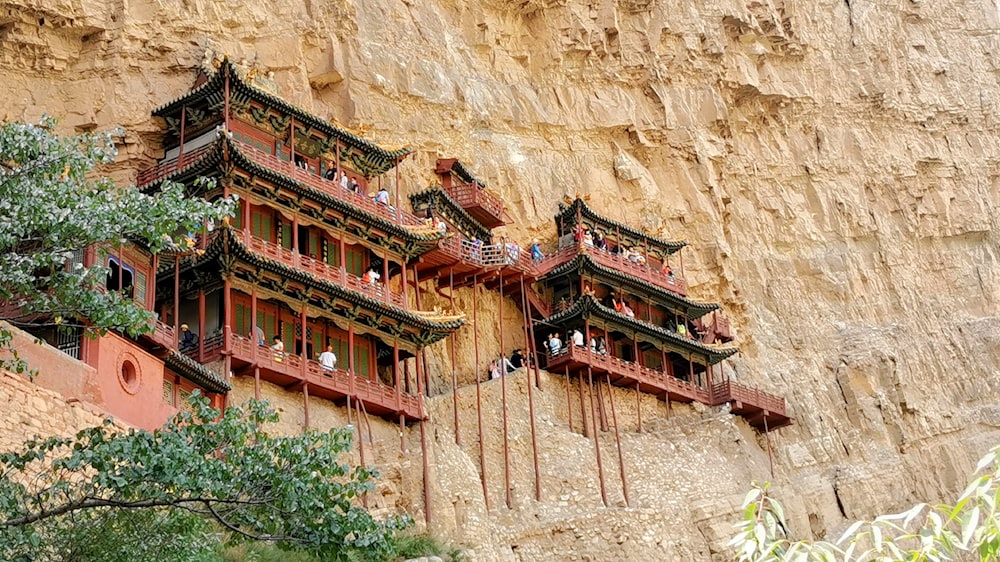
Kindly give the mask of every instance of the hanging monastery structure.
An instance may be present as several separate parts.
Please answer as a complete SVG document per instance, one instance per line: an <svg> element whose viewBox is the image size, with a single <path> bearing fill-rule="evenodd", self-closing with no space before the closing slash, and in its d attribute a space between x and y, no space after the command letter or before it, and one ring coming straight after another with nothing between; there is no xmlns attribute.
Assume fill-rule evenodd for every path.
<svg viewBox="0 0 1000 562"><path fill-rule="evenodd" d="M402 199L398 168L410 149L382 147L278 98L270 80L223 59L200 73L193 89L152 112L163 121L165 155L158 165L139 174L138 188L154 194L166 180L187 184L192 194L209 199L238 195L239 207L231 221L190 234L191 246L155 255L136 245L102 251L90 247L79 258L88 266L103 258L112 270L107 289L124 291L158 316L153 332L134 340L113 333L94 340L75 334L38 333L53 345L91 366L103 391L101 407L123 421L140 427L157 428L197 388L223 408L234 377L254 380L254 393L261 398L262 380L300 394L307 428L311 401L333 401L362 416L379 416L404 428L419 424L427 499L426 401L430 388L458 387L457 372L432 372L424 355L429 346L445 345L455 366L456 332L473 327L478 310L457 310L453 298L456 288L483 287L513 301L523 313L523 324L499 327L500 349L479 349L477 327L474 348L477 392L492 361L507 362L512 332L526 343L527 368L538 386L538 368L566 378L566 407L591 423L569 429L591 436L610 429L603 393L617 387L661 400L727 408L764 434L792 423L782 398L727 379L719 365L736 351L728 321L715 305L687 297L681 242L661 239L604 217L580 198L556 208L553 238L528 247L494 235L492 229L512 222L502 203L459 159L437 160L438 184ZM449 308L422 306L427 290L451 298ZM324 368L317 357L330 347L338 359L334 368ZM620 446L619 461L626 503L630 502ZM506 407L477 412L484 416L508 416ZM597 464L603 461L598 439L594 439ZM535 448L536 497L541 497ZM454 421L458 440L459 415L456 398ZM506 401L506 376L499 383ZM504 456L510 455L505 430Z"/></svg>

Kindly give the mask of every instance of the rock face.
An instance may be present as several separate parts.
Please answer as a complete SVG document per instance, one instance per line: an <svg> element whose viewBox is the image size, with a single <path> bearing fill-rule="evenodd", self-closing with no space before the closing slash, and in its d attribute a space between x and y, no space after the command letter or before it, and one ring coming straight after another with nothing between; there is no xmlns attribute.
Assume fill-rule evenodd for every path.
<svg viewBox="0 0 1000 562"><path fill-rule="evenodd" d="M520 240L552 236L551 217L563 196L580 194L604 214L693 244L684 256L694 297L720 301L733 319L742 353L728 365L730 375L785 396L797 423L772 436L773 478L763 438L725 412L682 410L668 418L662 403L642 402L649 418L642 434L622 420L623 450L637 507L622 509L612 433L601 433L611 508L604 508L595 481L593 442L568 429L564 380L546 377L539 398L543 502L535 502L523 414L516 422L514 506L503 507L496 436L500 400L490 387L486 422L492 439L485 457L492 510L485 510L475 435L454 446L450 396L432 401L431 442L437 531L474 547L476 560L726 559L723 550L740 498L752 479L772 480L789 505L795 535L825 537L852 519L949 497L962 487L979 455L1000 439L1000 352L997 262L1000 147L998 140L998 13L992 0L786 2L782 0L482 0L178 1L0 0L0 116L15 120L55 114L66 131L125 126L121 159L111 172L124 182L161 155L151 109L185 92L207 47L274 69L283 98L389 144L410 143L417 151L402 167L407 190L425 187L437 156L460 156L506 200L517 222L507 233ZM382 456L396 476L395 507L420 511L419 457ZM460 394L464 428L475 427L474 395ZM460 381L473 381L469 345L461 345ZM513 408L523 407L523 383L513 385ZM431 388L450 387L444 366ZM444 348L431 352L436 365L443 365ZM379 430L390 445L395 439L388 426ZM615 394L621 409L636 399ZM500 311L495 295L482 306Z"/></svg>

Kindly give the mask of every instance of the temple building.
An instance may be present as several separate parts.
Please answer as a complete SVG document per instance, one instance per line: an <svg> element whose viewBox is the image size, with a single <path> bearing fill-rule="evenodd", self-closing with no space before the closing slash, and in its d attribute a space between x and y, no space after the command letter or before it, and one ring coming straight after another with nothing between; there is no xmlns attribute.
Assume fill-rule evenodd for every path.
<svg viewBox="0 0 1000 562"><path fill-rule="evenodd" d="M686 243L660 239L598 215L579 197L571 205L562 205L556 218L559 248L538 265L537 297L529 300L537 317L534 327L536 348L543 351L545 369L552 373L580 377L580 381L606 378L611 384L658 396L666 402L697 402L710 405L729 403L732 411L747 418L749 423L760 430L772 430L791 423L781 398L749 389L722 377L717 365L738 350L732 344L728 322L717 314L718 305L688 299L680 252Z"/></svg>
<svg viewBox="0 0 1000 562"><path fill-rule="evenodd" d="M360 402L367 412L404 422L424 418L418 397L422 385L419 361L412 373L404 373L403 362L464 324L462 315L448 316L413 308L409 292L416 270L408 265L450 235L405 211L387 197L389 184L398 188L398 180L387 177L410 150L383 148L287 103L251 84L235 65L223 60L216 72L202 75L192 91L154 111L167 125L164 160L139 176L139 187L152 193L166 180L187 184L191 193L210 200L237 195L239 207L230 224L208 226L197 235L196 252L159 263L153 306L164 324L176 331L184 324L198 336L196 342L180 348L185 355L226 375L254 377L258 396L261 379L324 400ZM321 364L319 355L329 348L338 360Z"/></svg>

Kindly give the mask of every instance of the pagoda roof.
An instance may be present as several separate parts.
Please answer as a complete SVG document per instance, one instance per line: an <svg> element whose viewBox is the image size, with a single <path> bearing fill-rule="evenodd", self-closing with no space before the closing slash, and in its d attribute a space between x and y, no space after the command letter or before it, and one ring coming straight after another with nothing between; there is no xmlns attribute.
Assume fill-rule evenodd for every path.
<svg viewBox="0 0 1000 562"><path fill-rule="evenodd" d="M326 134L347 146L359 150L364 158L360 161L355 161L367 177L384 173L396 166L398 160L413 152L411 147L391 149L380 146L360 136L319 117L264 90L257 87L242 77L228 57L222 61L217 71L209 75L207 81L179 97L155 109L151 115L165 118L186 106L201 102L206 102L211 105L224 103L226 77L229 78L230 97L244 96L293 116L299 123Z"/></svg>
<svg viewBox="0 0 1000 562"><path fill-rule="evenodd" d="M594 260L589 253L579 253L576 257L566 263L555 268L546 274L546 279L576 272L591 271L634 288L639 292L653 295L663 302L667 303L673 308L681 309L689 319L696 319L720 308L720 304L698 302L679 294L659 287L625 272L607 267Z"/></svg>
<svg viewBox="0 0 1000 562"><path fill-rule="evenodd" d="M670 241L656 237L619 222L600 215L590 208L583 199L578 197L569 205L560 204L559 212L554 216L560 235L569 234L571 230L563 232L561 228L562 224L576 225L578 212L581 218L587 219L596 225L600 225L605 235L621 233L623 238L627 237L633 239L635 243L642 242L648 244L651 250L657 250L664 255L672 254L687 245L687 241Z"/></svg>
<svg viewBox="0 0 1000 562"><path fill-rule="evenodd" d="M439 214L438 205L445 206L448 213L440 213L470 238L478 238L487 242L491 237L491 231L474 218L439 185L408 195L412 205L422 202L426 202Z"/></svg>
<svg viewBox="0 0 1000 562"><path fill-rule="evenodd" d="M603 305L593 296L581 296L574 303L564 310L556 313L542 321L545 324L560 324L576 318L598 318L608 323L619 326L633 333L646 335L646 340L655 343L659 342L680 351L690 352L705 356L710 364L716 364L734 354L739 350L735 347L719 347L703 344L695 340L683 337L666 329L627 316Z"/></svg>
<svg viewBox="0 0 1000 562"><path fill-rule="evenodd" d="M336 197L255 162L241 150L239 143L223 135L211 145L194 161L143 186L144 191L164 181L197 176L206 175L221 165L225 159L224 147L228 147L230 162L258 176L288 188L342 214L359 218L365 224L379 229L408 243L409 249L403 248L401 252L407 259L419 256L423 251L431 249L440 240L447 237L447 233L424 229L412 229Z"/></svg>
<svg viewBox="0 0 1000 562"><path fill-rule="evenodd" d="M465 318L437 321L412 311L390 305L381 300L368 295L317 277L308 272L297 269L252 251L233 233L231 228L225 226L208 247L203 255L195 259L191 268L217 260L226 258L226 247L231 256L251 265L270 271L283 277L316 288L330 296L330 300L317 297L320 301L331 301L339 299L351 304L370 310L374 313L371 317L377 322L384 318L392 319L409 325L421 331L408 339L404 333L390 334L378 323L369 326L372 330L381 331L388 337L395 336L418 347L429 345L445 337L466 323ZM331 310L321 306L314 306L324 310Z"/></svg>
<svg viewBox="0 0 1000 562"><path fill-rule="evenodd" d="M164 359L164 363L167 368L183 376L208 391L218 393L226 393L232 389L230 383L210 369L176 350L170 349Z"/></svg>
<svg viewBox="0 0 1000 562"><path fill-rule="evenodd" d="M470 183L475 183L484 188L487 186L486 182L478 178L471 173L460 160L453 158L439 158L436 163L436 173L441 174L448 172L455 173L463 182Z"/></svg>

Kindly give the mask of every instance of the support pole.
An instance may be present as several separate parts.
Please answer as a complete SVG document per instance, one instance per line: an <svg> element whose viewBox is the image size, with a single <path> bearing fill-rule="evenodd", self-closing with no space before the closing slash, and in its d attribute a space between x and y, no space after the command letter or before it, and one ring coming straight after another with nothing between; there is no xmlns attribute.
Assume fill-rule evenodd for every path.
<svg viewBox="0 0 1000 562"><path fill-rule="evenodd" d="M401 452L405 454L409 452L406 446L405 436L406 424L405 415L401 413L399 415L399 425L400 447Z"/></svg>
<svg viewBox="0 0 1000 562"><path fill-rule="evenodd" d="M483 427L480 370L480 362L477 313L478 309L478 290L477 281L478 275L474 274L472 287L473 291L473 322L474 334L475 368L476 392L480 466L482 489L483 487L484 500L487 511L490 509L490 503L487 482L487 474L485 460L484 440Z"/></svg>
<svg viewBox="0 0 1000 562"><path fill-rule="evenodd" d="M362 467L366 467L366 459L364 441L363 432L361 424L361 416L360 401L356 401L355 404L357 424L357 440L359 449L360 463ZM363 504L366 509L368 508L368 497L367 492L361 494L362 495L361 499Z"/></svg>
<svg viewBox="0 0 1000 562"><path fill-rule="evenodd" d="M498 308L498 327L500 351L498 360L501 377L502 416L503 436L504 470L505 493L505 504L508 509L512 507L511 494L509 429L506 382L507 378L507 370L505 364L503 316L503 282L502 269L498 271L499 281L500 304Z"/></svg>
<svg viewBox="0 0 1000 562"><path fill-rule="evenodd" d="M529 410L529 417L532 441L533 464L535 479L535 497L536 501L541 501L541 486L538 455L537 438L533 398L533 391L531 377L531 369L526 366L524 368L526 379L527 391ZM524 280L524 275L522 272L520 280L520 289L522 304L522 309L525 313L524 334L527 348L528 336L528 325L529 321L527 296L525 291Z"/></svg>
<svg viewBox="0 0 1000 562"><path fill-rule="evenodd" d="M573 419L572 409L571 390L571 380L568 375L568 371L567 370L566 381L566 396L568 423L570 432L574 432Z"/></svg>
<svg viewBox="0 0 1000 562"><path fill-rule="evenodd" d="M601 431L605 432L609 431L607 412L605 408L603 397L603 391L601 385L597 384L597 392L598 410L601 427Z"/></svg>
<svg viewBox="0 0 1000 562"><path fill-rule="evenodd" d="M419 424L420 430L422 461L422 466L423 486L425 510L425 522L429 527L432 522L432 512L430 486L430 476L429 459L428 455L424 401L424 393L421 388L422 373L420 357L424 349L419 349L416 358L416 372L420 420Z"/></svg>
<svg viewBox="0 0 1000 562"><path fill-rule="evenodd" d="M452 373L452 384L454 424L455 444L461 446L461 438L460 434L458 404L457 390L458 384L457 380L456 349L456 343L457 335L455 331L449 336L451 369ZM453 268L449 268L449 299L451 314L455 314L454 293L454 281Z"/></svg>
<svg viewBox="0 0 1000 562"><path fill-rule="evenodd" d="M769 431L766 413L768 413L765 411L763 416L765 435L768 457L770 474L773 481L774 475L774 468L772 452L771 443L769 435Z"/></svg>
<svg viewBox="0 0 1000 562"><path fill-rule="evenodd" d="M256 362L256 356L255 354L254 373L254 398L257 400L261 400L260 369Z"/></svg>
<svg viewBox="0 0 1000 562"><path fill-rule="evenodd" d="M617 421L616 410L609 376L605 378L608 389L608 395L612 416L612 420L615 431L615 435L623 494L627 507L631 507L631 504L627 478L622 449L619 426Z"/></svg>
<svg viewBox="0 0 1000 562"><path fill-rule="evenodd" d="M598 472L601 495L603 504L608 507L606 487L604 478L602 458L599 443L599 436L596 417L594 388L592 370L589 364L587 370L589 384L591 409L593 425L593 434Z"/></svg>
<svg viewBox="0 0 1000 562"><path fill-rule="evenodd" d="M642 422L641 405L641 401L640 384L637 382L635 386L636 403L637 421L637 432L642 434Z"/></svg>
<svg viewBox="0 0 1000 562"><path fill-rule="evenodd" d="M308 383L306 381L303 385L304 414L304 430L308 430L310 427L310 399Z"/></svg>
<svg viewBox="0 0 1000 562"><path fill-rule="evenodd" d="M590 433L590 427L587 422L584 393L584 380L583 382L582 371L578 377L578 383L579 397L581 412L581 419L584 437L589 437ZM569 376L568 364L566 370L566 376L568 382Z"/></svg>

